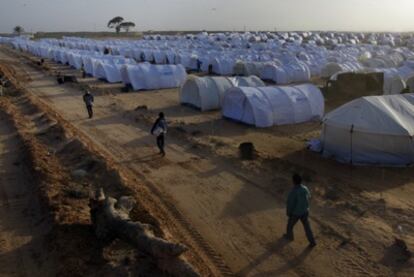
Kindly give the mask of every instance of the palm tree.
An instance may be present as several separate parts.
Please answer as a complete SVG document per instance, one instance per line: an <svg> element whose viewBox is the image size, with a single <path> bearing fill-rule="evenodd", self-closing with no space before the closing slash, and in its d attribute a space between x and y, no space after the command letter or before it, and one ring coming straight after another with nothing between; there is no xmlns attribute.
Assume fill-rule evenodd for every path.
<svg viewBox="0 0 414 277"><path fill-rule="evenodd" d="M136 26L135 23L131 22L121 22L123 23L119 23L121 24L119 25L121 29L123 29L128 33L130 29L135 27Z"/></svg>
<svg viewBox="0 0 414 277"><path fill-rule="evenodd" d="M24 32L24 28L23 27L18 25L19 26L15 26L13 30L15 34L20 35Z"/></svg>
<svg viewBox="0 0 414 277"><path fill-rule="evenodd" d="M116 16L118 17L115 17L108 22L107 27L112 29L113 27L116 31L116 33L119 33L121 29L120 25L124 20L124 18L120 16Z"/></svg>

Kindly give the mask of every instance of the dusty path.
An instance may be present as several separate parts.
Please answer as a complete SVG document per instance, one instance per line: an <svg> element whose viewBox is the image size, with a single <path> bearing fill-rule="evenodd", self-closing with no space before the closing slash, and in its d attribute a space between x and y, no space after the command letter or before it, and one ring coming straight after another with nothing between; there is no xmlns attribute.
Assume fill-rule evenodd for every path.
<svg viewBox="0 0 414 277"><path fill-rule="evenodd" d="M31 181L31 177L24 163L24 155L22 152L22 146L11 123L1 111L0 113L0 276L54 276L53 269L49 262L45 262L44 236L49 229L47 221L43 214L37 198L36 187Z"/></svg>
<svg viewBox="0 0 414 277"><path fill-rule="evenodd" d="M313 224L319 245L313 250L306 248L307 244L301 226L296 229L297 238L294 243L288 244L281 239L285 226L284 195L289 185L289 172L281 165L275 163L274 172L240 170L236 160L226 159L198 148L174 135L168 136L167 158L163 159L156 155L153 137L148 133L149 125L145 116L134 116L127 107L139 104L139 99L163 97L159 94L145 93L141 94L96 96L95 119L87 120L81 100L81 94L78 89L68 86L56 86L54 80L40 71L21 63L19 70L25 70L34 80L26 85L29 89L90 138L119 163L127 168L164 200L167 205L181 217L183 224L203 238L218 253L235 274L242 276L387 276L393 273L378 262L375 250L369 248L376 243L370 228L364 229L368 246L344 243L343 238L329 224L323 223L319 219L323 214L327 220L334 221L337 215L333 212L315 209ZM16 62L20 60L1 52L0 58ZM350 216L349 221L341 222L346 228L349 223L362 224ZM379 230L386 229L388 225L379 225ZM366 221L374 226L380 221ZM254 178L262 174L264 178ZM269 188L269 182L274 186ZM204 120L212 119L207 116ZM413 187L406 187L411 191Z"/></svg>
<svg viewBox="0 0 414 277"><path fill-rule="evenodd" d="M225 260L233 271L241 275L278 275L295 276L312 274L311 270L300 264L306 258L307 262L312 263L312 256L317 257L317 250L312 253L306 247L307 243L303 237L302 230L298 231L297 242L289 247L281 238L285 228L284 203L279 201L261 189L259 185L234 171L231 166L213 157L204 158L192 151L191 146L180 145L178 141L169 141L167 149L168 155L166 159L160 159L154 148L154 138L148 134L148 127L135 124L116 110L111 109L113 99L96 98L95 119L86 121L80 91L66 87L56 87L54 80L30 68L24 68L34 81L27 86L38 96L50 104L67 119L114 156L118 162L134 171L150 185L160 191L163 196L168 198L193 226ZM298 251L297 267L286 266ZM318 229L316 225L314 230L318 235Z"/></svg>

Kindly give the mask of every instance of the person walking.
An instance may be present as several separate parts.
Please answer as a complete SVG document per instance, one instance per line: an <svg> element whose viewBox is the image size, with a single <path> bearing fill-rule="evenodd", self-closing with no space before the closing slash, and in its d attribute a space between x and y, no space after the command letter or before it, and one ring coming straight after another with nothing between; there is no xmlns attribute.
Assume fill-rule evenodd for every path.
<svg viewBox="0 0 414 277"><path fill-rule="evenodd" d="M151 130L151 134L156 136L156 142L162 156L165 156L166 154L164 149L165 145L165 135L167 132L167 124L166 122L164 113L160 112L158 117L153 126Z"/></svg>
<svg viewBox="0 0 414 277"><path fill-rule="evenodd" d="M197 72L201 72L201 68L202 64L201 60L197 59Z"/></svg>
<svg viewBox="0 0 414 277"><path fill-rule="evenodd" d="M284 237L292 242L294 239L293 229L296 224L299 220L301 221L305 231L307 238L309 242L309 247L313 247L317 245L309 222L309 204L311 196L309 190L306 186L302 184L302 179L300 175L294 174L292 177L293 185L294 185L288 196L287 203L287 214L288 218L287 229L286 233Z"/></svg>
<svg viewBox="0 0 414 277"><path fill-rule="evenodd" d="M94 99L93 95L88 91L90 90L86 90L85 94L83 96L83 100L86 106L89 117L90 118L94 117L93 116L93 107Z"/></svg>
<svg viewBox="0 0 414 277"><path fill-rule="evenodd" d="M87 74L85 70L84 64L82 64L81 69L81 74L82 78L86 78L87 76Z"/></svg>

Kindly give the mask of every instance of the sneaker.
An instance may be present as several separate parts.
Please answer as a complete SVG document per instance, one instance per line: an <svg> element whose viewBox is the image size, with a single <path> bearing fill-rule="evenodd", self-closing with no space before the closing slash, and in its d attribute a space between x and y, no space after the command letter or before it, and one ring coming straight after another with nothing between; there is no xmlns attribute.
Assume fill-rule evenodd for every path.
<svg viewBox="0 0 414 277"><path fill-rule="evenodd" d="M284 233L283 238L289 241L294 241L294 238L290 236L289 237L286 233L285 235Z"/></svg>
<svg viewBox="0 0 414 277"><path fill-rule="evenodd" d="M311 248L313 248L317 245L316 242L312 242L310 243L309 243L308 247Z"/></svg>

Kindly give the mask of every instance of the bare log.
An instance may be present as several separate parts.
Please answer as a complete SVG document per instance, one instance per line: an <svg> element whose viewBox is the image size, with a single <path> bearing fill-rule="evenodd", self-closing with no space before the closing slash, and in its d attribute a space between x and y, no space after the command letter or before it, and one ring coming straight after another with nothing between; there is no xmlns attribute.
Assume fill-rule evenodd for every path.
<svg viewBox="0 0 414 277"><path fill-rule="evenodd" d="M189 249L184 244L170 242L155 236L150 225L137 222L133 222L130 218L129 214L135 204L134 199L127 197L122 197L118 200L110 197L106 197L102 189L97 192L95 196L90 198L91 217L96 236L102 241L109 242L115 239L119 239L132 245L142 252L154 258L157 262L159 268L175 276L199 276L193 268L185 261L178 257Z"/></svg>

